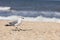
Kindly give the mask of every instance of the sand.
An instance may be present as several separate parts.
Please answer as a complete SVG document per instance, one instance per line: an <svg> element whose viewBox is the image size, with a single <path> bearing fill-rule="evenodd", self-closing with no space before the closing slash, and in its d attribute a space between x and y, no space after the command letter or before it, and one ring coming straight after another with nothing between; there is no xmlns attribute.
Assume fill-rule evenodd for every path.
<svg viewBox="0 0 60 40"><path fill-rule="evenodd" d="M16 26L5 26L5 24L9 24L7 23L11 21L7 21L3 20L4 21L0 20L0 40L60 40L60 23L46 22L33 22L23 21L21 25L18 26L19 29L21 28L22 30L17 30L16 32L15 27Z"/></svg>

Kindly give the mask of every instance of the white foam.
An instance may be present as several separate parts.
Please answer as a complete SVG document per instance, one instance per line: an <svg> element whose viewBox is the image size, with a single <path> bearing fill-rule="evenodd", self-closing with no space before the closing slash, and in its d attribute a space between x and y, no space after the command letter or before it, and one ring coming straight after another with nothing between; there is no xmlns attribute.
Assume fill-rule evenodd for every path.
<svg viewBox="0 0 60 40"><path fill-rule="evenodd" d="M34 17L36 18L32 17L24 17L24 21L30 21L37 22L35 21L46 22L55 22L60 23L60 19L56 18L56 17L60 17L60 12L56 12L48 11L23 11L11 10L9 9L11 9L11 7L0 7L0 12L1 10L4 11L9 11L10 10L11 11L13 15L14 13L14 15L17 14L21 14L25 16L26 15L31 16L32 15L36 15L37 13L41 16ZM14 16L2 17L0 15L0 20L15 20L19 17L18 16ZM45 17L42 16L50 16L51 17L51 15L55 17L49 18Z"/></svg>
<svg viewBox="0 0 60 40"><path fill-rule="evenodd" d="M4 7L0 6L0 11L7 11L11 9L11 7Z"/></svg>
<svg viewBox="0 0 60 40"><path fill-rule="evenodd" d="M35 18L27 17L25 17L24 21L30 21L37 22L35 21L40 22L38 21L43 22L55 22L60 23L60 19L56 18L48 18L40 16L39 16Z"/></svg>
<svg viewBox="0 0 60 40"><path fill-rule="evenodd" d="M43 22L53 22L60 23L60 19L56 18L48 18L40 16L39 16L35 18L31 17L24 17L23 21L30 21L37 22L35 21L40 22L38 21ZM0 20L17 20L18 16L9 16L7 17L0 17Z"/></svg>
<svg viewBox="0 0 60 40"><path fill-rule="evenodd" d="M0 15L0 20L17 20L18 16L14 16L2 17Z"/></svg>

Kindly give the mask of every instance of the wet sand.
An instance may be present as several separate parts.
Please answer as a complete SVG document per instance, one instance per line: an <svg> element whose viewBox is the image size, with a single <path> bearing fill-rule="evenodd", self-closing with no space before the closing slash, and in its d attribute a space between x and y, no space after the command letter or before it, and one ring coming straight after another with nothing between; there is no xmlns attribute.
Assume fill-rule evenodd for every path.
<svg viewBox="0 0 60 40"><path fill-rule="evenodd" d="M15 30L15 26L5 26L5 24L9 24L7 23L11 21L7 21L3 20L5 21L0 20L0 40L60 40L60 23L46 22L33 22L23 21L22 24L21 23L18 27L18 29L23 29L21 30Z"/></svg>

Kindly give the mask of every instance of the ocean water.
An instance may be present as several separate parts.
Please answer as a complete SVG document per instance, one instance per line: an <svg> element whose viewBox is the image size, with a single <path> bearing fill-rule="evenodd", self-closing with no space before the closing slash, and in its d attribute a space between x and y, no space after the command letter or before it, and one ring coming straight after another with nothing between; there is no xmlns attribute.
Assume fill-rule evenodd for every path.
<svg viewBox="0 0 60 40"><path fill-rule="evenodd" d="M51 22L60 22L60 1L47 1L33 0L8 0L4 1L6 0L1 0L0 3L0 19L3 19L8 17L10 17L8 18L18 16L22 16L26 19L24 20L34 21L32 20L38 21ZM13 15L14 15L15 16L13 16Z"/></svg>

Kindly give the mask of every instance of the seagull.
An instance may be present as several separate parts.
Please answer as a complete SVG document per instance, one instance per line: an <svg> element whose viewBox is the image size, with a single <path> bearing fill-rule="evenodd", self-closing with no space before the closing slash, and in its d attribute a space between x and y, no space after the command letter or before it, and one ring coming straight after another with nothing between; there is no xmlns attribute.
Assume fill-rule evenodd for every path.
<svg viewBox="0 0 60 40"><path fill-rule="evenodd" d="M6 26L16 26L17 27L20 23L21 25L22 21L24 18L20 16L21 17L17 17L17 19L12 22L8 22L10 23L5 25Z"/></svg>

